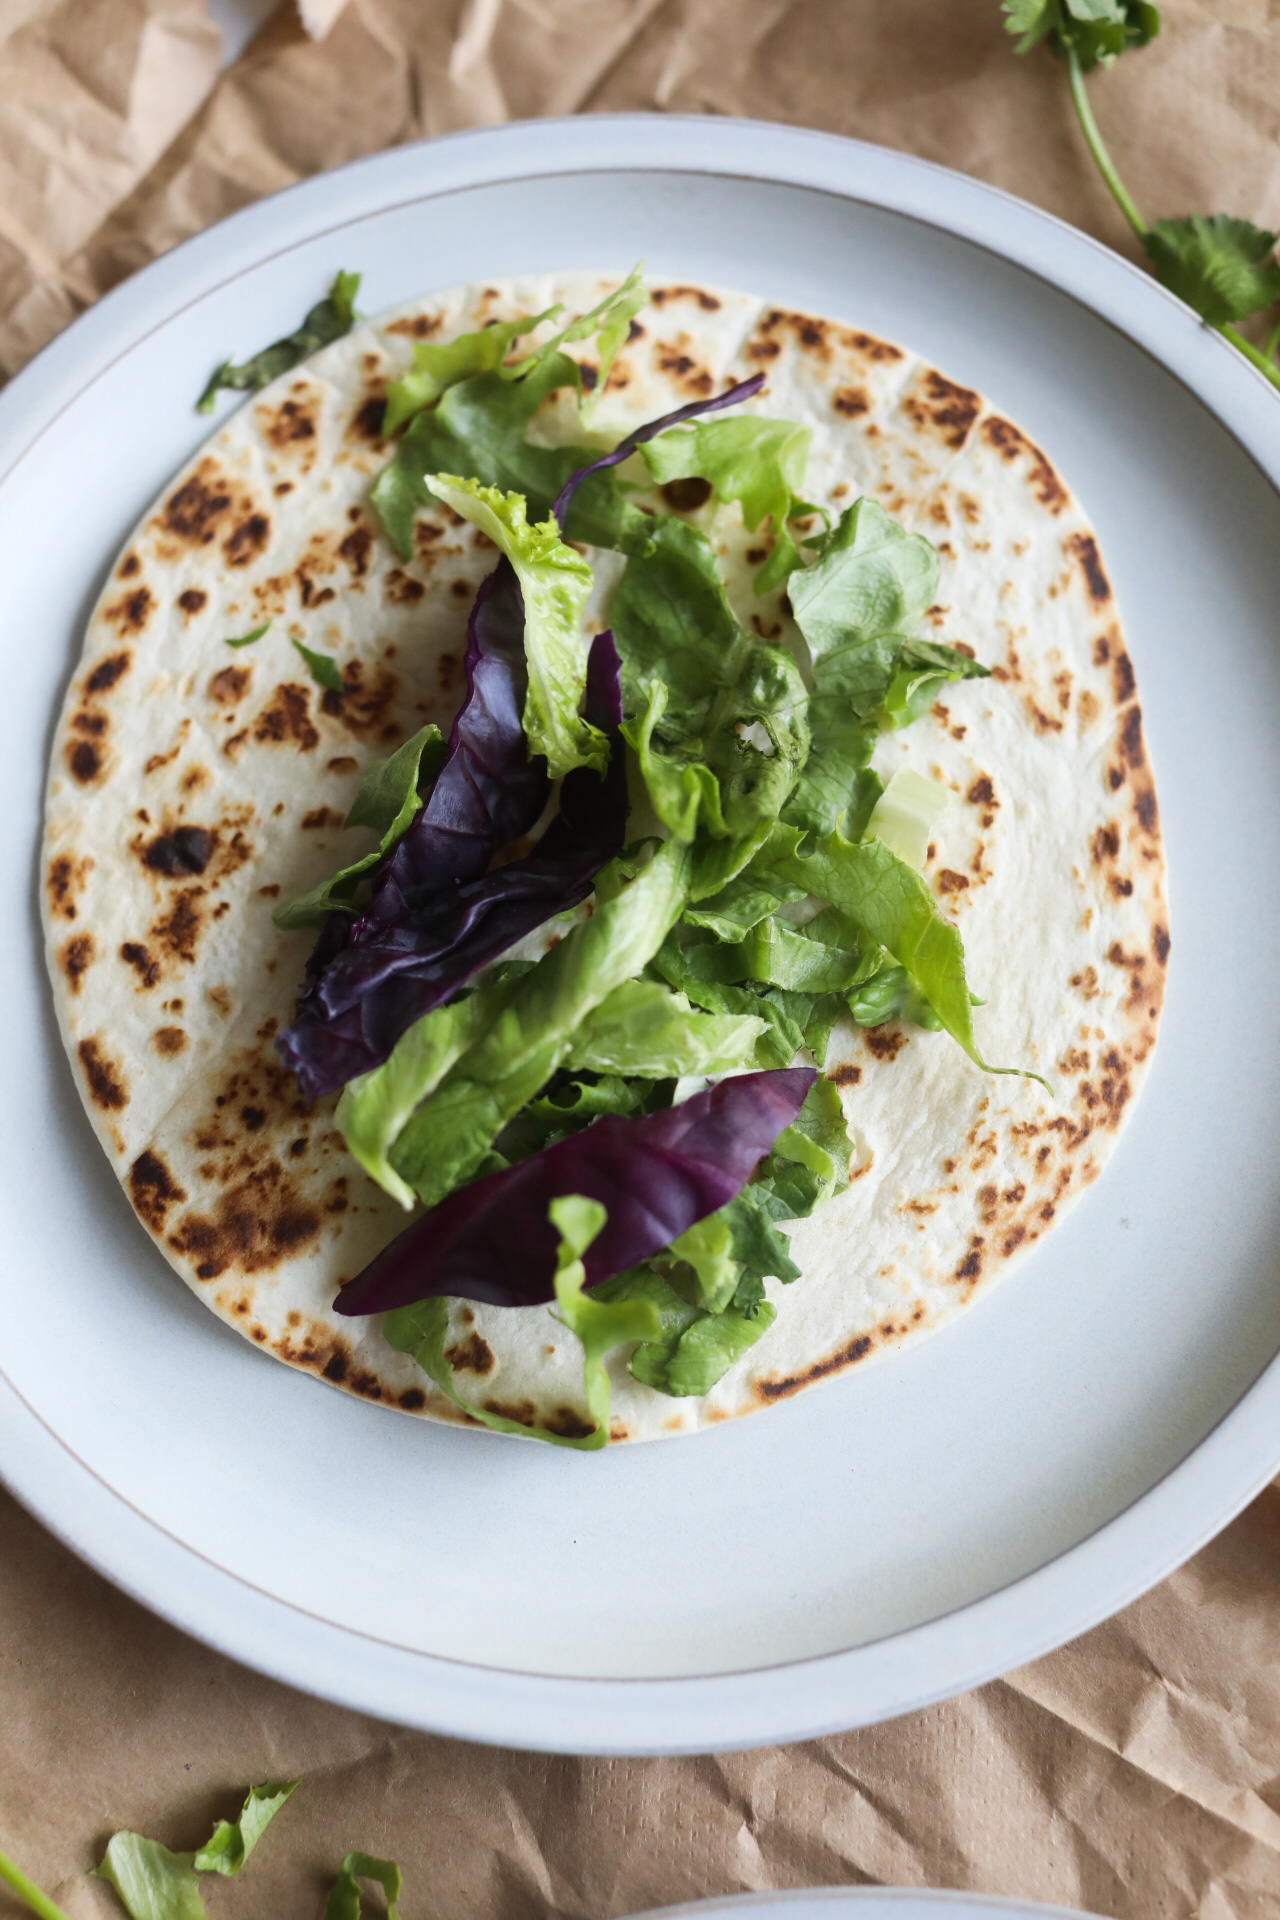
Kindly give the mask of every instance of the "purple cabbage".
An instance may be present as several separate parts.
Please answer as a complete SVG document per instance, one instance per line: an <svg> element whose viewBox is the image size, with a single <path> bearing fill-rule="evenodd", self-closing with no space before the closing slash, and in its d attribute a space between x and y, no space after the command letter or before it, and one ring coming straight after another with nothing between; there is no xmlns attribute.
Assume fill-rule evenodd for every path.
<svg viewBox="0 0 1280 1920"><path fill-rule="evenodd" d="M698 416L722 410L754 397L764 385L765 374L759 373L709 400L695 401L644 425L622 440L614 450L575 472L565 484L553 504L552 513L562 528L577 488L591 475L622 463L642 445L671 427Z"/></svg>
<svg viewBox="0 0 1280 1920"><path fill-rule="evenodd" d="M336 1296L335 1311L348 1317L386 1311L431 1297L459 1297L506 1308L552 1301L558 1236L548 1220L549 1202L569 1194L584 1194L605 1206L608 1220L584 1256L588 1288L668 1247L681 1233L734 1198L798 1112L817 1076L813 1069L793 1068L732 1076L678 1106L642 1117L606 1116L558 1143L456 1191L409 1226Z"/></svg>
<svg viewBox="0 0 1280 1920"><path fill-rule="evenodd" d="M543 761L528 759L520 716L524 696L523 605L514 572L505 560L481 587L471 619L467 663L469 696L453 727L449 756L428 801L379 873L368 910L353 923L335 915L324 927L310 958L294 1022L276 1041L280 1056L308 1097L335 1090L382 1063L411 1023L446 1000L477 971L554 914L576 906L589 894L595 874L623 845L628 806L620 733L621 703L619 658L609 631L596 636L589 655L585 713L610 739L610 761L604 777L578 767L562 782L558 814L529 856L486 873L495 851L534 824L550 791Z"/></svg>

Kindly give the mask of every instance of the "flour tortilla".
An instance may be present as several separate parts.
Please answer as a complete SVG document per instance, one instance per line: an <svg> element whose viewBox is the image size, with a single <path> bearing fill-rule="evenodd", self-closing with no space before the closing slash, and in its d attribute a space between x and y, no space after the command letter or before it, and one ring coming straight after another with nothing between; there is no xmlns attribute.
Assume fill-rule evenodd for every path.
<svg viewBox="0 0 1280 1920"><path fill-rule="evenodd" d="M222 1319L269 1352L369 1400L443 1420L465 1419L378 1327L332 1314L334 1294L406 1220L347 1156L327 1098L308 1110L275 1054L314 935L274 930L270 910L366 848L366 833L340 830L366 764L431 719L446 727L461 692L466 612L493 550L442 508L420 514L415 559L402 565L368 507L369 486L391 451L377 436L385 384L408 366L412 345L563 301L571 313L589 308L615 281L578 275L532 277L447 292L366 323L237 409L146 515L126 546L95 609L57 731L48 790L43 912L58 1018L88 1114L141 1219L177 1272ZM793 1230L801 1280L769 1287L778 1321L705 1399L676 1401L638 1385L614 1355L614 1439L681 1433L770 1403L941 1326L1035 1244L1102 1168L1133 1105L1155 1042L1169 941L1157 807L1133 671L1095 535L1047 457L1000 411L907 351L847 326L706 287L658 286L611 375L598 424L618 432L760 369L769 376L760 409L813 427L807 497L837 510L865 492L939 547L943 579L924 631L973 650L995 677L955 687L908 733L881 739L874 762L883 776L904 765L946 782L956 797L930 848L928 880L963 932L985 1058L1037 1068L1055 1087L981 1074L948 1037L905 1026L836 1030L826 1070L840 1087L856 1146L850 1189ZM548 1311L453 1305L451 1351L462 1393L506 1415L564 1430L583 1418L580 1348ZM721 512L714 532L740 619L768 638L793 633L781 595L756 602L749 583L768 537L746 534L735 507ZM323 693L290 640L337 657L346 692ZM575 436L564 395L537 419L548 443ZM604 625L618 556L602 555L592 625ZM239 651L225 644L271 618L268 634Z"/></svg>

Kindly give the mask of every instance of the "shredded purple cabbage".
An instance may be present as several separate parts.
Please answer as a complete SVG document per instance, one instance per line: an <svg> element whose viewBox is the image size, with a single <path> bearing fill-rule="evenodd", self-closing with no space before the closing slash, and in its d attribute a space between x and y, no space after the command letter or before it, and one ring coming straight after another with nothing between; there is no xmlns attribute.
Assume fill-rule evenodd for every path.
<svg viewBox="0 0 1280 1920"><path fill-rule="evenodd" d="M587 897L597 872L623 845L628 807L621 723L620 665L611 632L597 634L590 651L584 712L610 739L610 762L603 778L586 768L575 769L562 782L558 814L529 856L486 873L495 852L535 823L549 792L544 762L528 760L520 717L524 694L523 607L515 574L506 561L482 584L471 619L467 663L469 695L451 734L450 753L428 801L379 873L369 909L353 923L335 915L323 928L309 961L294 1023L276 1039L279 1055L310 1099L382 1064L404 1031L527 933Z"/></svg>
<svg viewBox="0 0 1280 1920"><path fill-rule="evenodd" d="M551 1200L578 1193L599 1201L607 1210L607 1222L584 1256L588 1288L661 1251L695 1222L714 1212L738 1193L785 1128L795 1120L817 1076L812 1068L791 1068L730 1077L678 1106L642 1117L603 1116L581 1132L453 1193L410 1225L337 1295L335 1311L348 1316L371 1314L437 1296L459 1297L502 1307L528 1306L552 1300L558 1236L547 1215Z"/></svg>
<svg viewBox="0 0 1280 1920"><path fill-rule="evenodd" d="M565 484L553 504L552 513L563 528L570 504L578 488L588 476L621 463L642 445L669 428L697 416L725 409L755 396L764 385L765 374L759 373L709 400L696 401L644 425L625 438L614 450L575 472Z"/></svg>

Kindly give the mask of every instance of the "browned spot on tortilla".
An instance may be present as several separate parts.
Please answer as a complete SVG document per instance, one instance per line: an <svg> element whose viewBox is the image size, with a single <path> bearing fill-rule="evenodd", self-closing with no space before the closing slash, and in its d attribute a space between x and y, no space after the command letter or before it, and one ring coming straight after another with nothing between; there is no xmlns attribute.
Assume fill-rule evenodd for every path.
<svg viewBox="0 0 1280 1920"><path fill-rule="evenodd" d="M386 411L386 397L382 392L372 392L365 399L352 417L348 430L348 437L363 439L376 443L383 439L382 426Z"/></svg>
<svg viewBox="0 0 1280 1920"><path fill-rule="evenodd" d="M479 1333L473 1330L466 1340L458 1343L446 1350L445 1358L456 1371L469 1371L482 1376L492 1371L495 1364L495 1357L491 1348Z"/></svg>
<svg viewBox="0 0 1280 1920"><path fill-rule="evenodd" d="M140 571L141 563L136 553L130 551L124 557L117 571L118 577L127 579L133 577Z"/></svg>
<svg viewBox="0 0 1280 1920"><path fill-rule="evenodd" d="M1142 718L1140 706L1134 705L1126 715L1120 732L1120 753L1127 766L1134 770L1141 769L1145 764L1145 757L1142 733Z"/></svg>
<svg viewBox="0 0 1280 1920"><path fill-rule="evenodd" d="M581 1439L586 1438L596 1431L595 1424L584 1420L578 1412L570 1407L560 1406L543 1418L542 1426L545 1431L564 1438Z"/></svg>
<svg viewBox="0 0 1280 1920"><path fill-rule="evenodd" d="M887 1025L865 1031L866 1045L876 1058L890 1063L909 1042L909 1037L900 1027Z"/></svg>
<svg viewBox="0 0 1280 1920"><path fill-rule="evenodd" d="M699 476L690 476L666 483L660 490L663 499L672 510L679 513L692 513L704 506L711 496L713 490L710 482Z"/></svg>
<svg viewBox="0 0 1280 1920"><path fill-rule="evenodd" d="M982 1236L973 1235L970 1241L970 1249L956 1268L954 1277L959 1280L974 1281L981 1276L984 1241Z"/></svg>
<svg viewBox="0 0 1280 1920"><path fill-rule="evenodd" d="M679 385L696 396L709 395L714 389L714 378L708 369L699 366L689 354L681 350L682 341L670 346L660 347L657 356L657 363L660 370L668 375Z"/></svg>
<svg viewBox="0 0 1280 1920"><path fill-rule="evenodd" d="M870 399L864 389L850 386L842 386L835 391L832 402L834 410L847 418L854 418L870 411Z"/></svg>
<svg viewBox="0 0 1280 1920"><path fill-rule="evenodd" d="M832 1353L798 1372L767 1377L753 1381L752 1392L759 1400L769 1404L791 1395L858 1362L873 1349L874 1336L860 1333Z"/></svg>
<svg viewBox="0 0 1280 1920"><path fill-rule="evenodd" d="M267 705L259 715L253 729L255 741L279 744L291 743L304 752L313 749L319 742L320 736L310 718L310 697L307 689L296 683L284 683L276 687Z"/></svg>
<svg viewBox="0 0 1280 1920"><path fill-rule="evenodd" d="M935 369L926 369L913 392L902 400L902 409L917 426L936 431L949 449L957 450L963 446L982 405L978 394L948 379Z"/></svg>
<svg viewBox="0 0 1280 1920"><path fill-rule="evenodd" d="M863 1072L859 1066L848 1063L843 1063L833 1068L827 1075L828 1080L837 1086L852 1086L859 1083Z"/></svg>
<svg viewBox="0 0 1280 1920"><path fill-rule="evenodd" d="M80 1042L77 1051L94 1104L105 1111L120 1111L128 1104L127 1084L121 1067L106 1055L96 1037L91 1037Z"/></svg>
<svg viewBox="0 0 1280 1920"><path fill-rule="evenodd" d="M721 303L718 298L704 289L689 285L675 284L651 290L649 298L652 304L660 308L675 300L692 300L705 312L719 311Z"/></svg>
<svg viewBox="0 0 1280 1920"><path fill-rule="evenodd" d="M187 1035L184 1029L174 1026L164 1026L157 1029L152 1036L152 1043L156 1051L166 1057L171 1057L183 1051L187 1044Z"/></svg>
<svg viewBox="0 0 1280 1920"><path fill-rule="evenodd" d="M74 778L82 785L90 784L98 778L102 770L101 754L97 746L89 740L80 740L67 748L67 764Z"/></svg>
<svg viewBox="0 0 1280 1920"><path fill-rule="evenodd" d="M320 829L331 825L339 825L343 816L332 811L325 805L308 812L302 819L301 826L304 830Z"/></svg>
<svg viewBox="0 0 1280 1920"><path fill-rule="evenodd" d="M1009 463L1025 454L1028 461L1028 477L1033 491L1042 504L1054 515L1062 511L1070 497L1044 453L1011 422L993 413L984 420L980 430L984 439Z"/></svg>
<svg viewBox="0 0 1280 1920"><path fill-rule="evenodd" d="M398 680L382 664L378 664L371 679L366 679L364 663L354 659L343 668L343 693L325 690L321 703L325 713L337 719L357 738L374 732L382 742L399 736L401 729L392 722L391 713L398 691Z"/></svg>
<svg viewBox="0 0 1280 1920"><path fill-rule="evenodd" d="M219 525L231 507L232 497L228 483L212 457L206 456L199 464L194 474L168 499L159 523L165 532L191 544L208 545L215 539Z"/></svg>
<svg viewBox="0 0 1280 1920"><path fill-rule="evenodd" d="M1093 839L1091 850L1093 864L1099 865L1118 856L1120 844L1118 826L1113 822L1097 829Z"/></svg>
<svg viewBox="0 0 1280 1920"><path fill-rule="evenodd" d="M423 1390L415 1387L406 1389L401 1392L398 1399L398 1405L404 1410L412 1412L420 1411L426 1405L426 1396Z"/></svg>
<svg viewBox="0 0 1280 1920"><path fill-rule="evenodd" d="M1026 1238L1027 1230L1022 1224L1018 1222L1004 1238L1002 1251L1008 1258Z"/></svg>
<svg viewBox="0 0 1280 1920"><path fill-rule="evenodd" d="M387 598L396 604L410 605L420 601L424 596L426 591L425 584L398 567L390 570L385 579L385 590Z"/></svg>
<svg viewBox="0 0 1280 1920"><path fill-rule="evenodd" d="M347 755L342 755L330 759L327 763L328 770L339 775L344 775L355 770L358 763L354 757Z"/></svg>
<svg viewBox="0 0 1280 1920"><path fill-rule="evenodd" d="M524 1426L534 1426L536 1419L537 1410L533 1402L527 1400L516 1403L509 1403L491 1399L483 1403L485 1411L502 1418L508 1419Z"/></svg>
<svg viewBox="0 0 1280 1920"><path fill-rule="evenodd" d="M1143 786L1135 796L1135 811L1141 827L1145 834L1152 836L1158 834L1158 805L1154 788L1149 786Z"/></svg>
<svg viewBox="0 0 1280 1920"><path fill-rule="evenodd" d="M256 409L266 439L278 449L285 449L299 442L313 441L316 436L316 415L318 396L313 393L304 401L285 399L276 409L260 406Z"/></svg>
<svg viewBox="0 0 1280 1920"><path fill-rule="evenodd" d="M274 1159L228 1189L220 1196L213 1214L187 1213L169 1238L169 1245L193 1263L198 1279L215 1279L233 1265L247 1275L268 1270L293 1256L320 1232L320 1214L304 1200L293 1180Z"/></svg>
<svg viewBox="0 0 1280 1920"><path fill-rule="evenodd" d="M269 518L260 512L252 512L238 523L223 545L223 553L228 565L234 567L248 567L264 550L270 537L271 525Z"/></svg>
<svg viewBox="0 0 1280 1920"><path fill-rule="evenodd" d="M1025 696L1024 704L1037 733L1059 732L1063 731L1063 722L1056 717L1045 713L1030 694Z"/></svg>
<svg viewBox="0 0 1280 1920"><path fill-rule="evenodd" d="M983 774L974 781L968 791L966 798L972 804L989 808L994 808L999 806L991 779L988 775Z"/></svg>
<svg viewBox="0 0 1280 1920"><path fill-rule="evenodd" d="M753 340L747 347L747 352L750 357L757 360L766 360L776 358L781 352L781 343L775 339Z"/></svg>
<svg viewBox="0 0 1280 1920"><path fill-rule="evenodd" d="M71 991L78 994L83 974L95 958L95 943L92 935L86 932L72 937L60 951L59 958Z"/></svg>
<svg viewBox="0 0 1280 1920"><path fill-rule="evenodd" d="M149 930L151 936L169 956L188 963L195 962L196 946L202 924L202 911L199 904L207 892L203 886L179 889L167 914L153 924Z"/></svg>
<svg viewBox="0 0 1280 1920"><path fill-rule="evenodd" d="M1114 697L1117 706L1122 706L1133 697L1136 689L1136 681L1131 661L1126 652L1122 648L1115 658L1112 670Z"/></svg>
<svg viewBox="0 0 1280 1920"><path fill-rule="evenodd" d="M134 1162L130 1170L129 1189L135 1209L146 1224L157 1234L163 1232L168 1209L187 1200L187 1193L174 1179L164 1160L151 1149L146 1149Z"/></svg>
<svg viewBox="0 0 1280 1920"><path fill-rule="evenodd" d="M360 578L366 574L374 537L372 527L361 521L350 529L339 545L338 554L349 566L353 576Z"/></svg>
<svg viewBox="0 0 1280 1920"><path fill-rule="evenodd" d="M970 882L966 876L953 870L943 868L938 875L938 889L940 893L945 894L957 893L968 889Z"/></svg>
<svg viewBox="0 0 1280 1920"><path fill-rule="evenodd" d="M214 835L206 828L195 826L178 826L170 833L161 834L144 847L141 856L144 864L152 871L170 877L188 876L202 874L208 865L214 849Z"/></svg>
<svg viewBox="0 0 1280 1920"><path fill-rule="evenodd" d="M138 634L145 628L155 602L149 588L145 584L138 587L112 606L104 608L104 618L117 627L121 634Z"/></svg>
<svg viewBox="0 0 1280 1920"><path fill-rule="evenodd" d="M80 711L73 715L70 721L70 726L81 734L96 737L103 735L108 729L108 719L103 713L90 709Z"/></svg>
<svg viewBox="0 0 1280 1920"><path fill-rule="evenodd" d="M51 914L72 922L77 916L76 889L84 884L93 862L88 859L77 861L64 853L51 859L47 879L47 884Z"/></svg>
<svg viewBox="0 0 1280 1920"><path fill-rule="evenodd" d="M1153 930L1153 948L1157 961L1162 967L1166 965L1171 946L1171 941L1168 931L1161 925L1157 924Z"/></svg>
<svg viewBox="0 0 1280 1920"><path fill-rule="evenodd" d="M111 689L129 668L132 656L127 650L108 657L97 665L86 679L83 690L86 697L104 693Z"/></svg>
<svg viewBox="0 0 1280 1920"><path fill-rule="evenodd" d="M201 611L207 602L208 596L204 590L196 588L187 588L179 595L177 601L178 606L186 615L191 616Z"/></svg>
<svg viewBox="0 0 1280 1920"><path fill-rule="evenodd" d="M1078 532L1069 536L1064 543L1064 550L1078 562L1084 575L1090 598L1099 606L1105 605L1112 597L1110 584L1102 564L1095 539L1091 533Z"/></svg>
<svg viewBox="0 0 1280 1920"><path fill-rule="evenodd" d="M252 671L250 667L226 666L213 675L210 681L208 690L212 698L224 705L233 706L242 698L251 682Z"/></svg>

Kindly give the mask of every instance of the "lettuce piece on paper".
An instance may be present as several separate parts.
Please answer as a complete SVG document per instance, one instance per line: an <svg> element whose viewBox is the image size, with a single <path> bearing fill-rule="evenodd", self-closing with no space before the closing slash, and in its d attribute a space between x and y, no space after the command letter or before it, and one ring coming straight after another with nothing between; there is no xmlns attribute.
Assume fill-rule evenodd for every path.
<svg viewBox="0 0 1280 1920"><path fill-rule="evenodd" d="M428 723L388 758L375 758L366 769L359 791L344 822L344 828L367 827L381 835L378 846L360 859L345 866L325 882L273 910L273 923L282 930L323 925L331 912L354 913L360 878L377 866L406 831L423 802L423 790L429 787L443 765L446 749L439 728Z"/></svg>
<svg viewBox="0 0 1280 1920"><path fill-rule="evenodd" d="M175 1854L157 1842L128 1831L113 1834L95 1874L111 1883L132 1920L207 1920L207 1909L202 1898L191 1854Z"/></svg>
<svg viewBox="0 0 1280 1920"><path fill-rule="evenodd" d="M382 1888L386 1901L386 1920L399 1920L399 1900L402 1888L402 1875L395 1862L353 1850L344 1857L338 1876L326 1902L323 1920L361 1920L362 1906L361 1880L373 1881Z"/></svg>
<svg viewBox="0 0 1280 1920"><path fill-rule="evenodd" d="M218 1821L208 1842L194 1854L193 1865L197 1872L213 1871L225 1875L235 1875L240 1872L268 1826L296 1789L300 1781L296 1780L251 1786L238 1819L234 1822Z"/></svg>
<svg viewBox="0 0 1280 1920"><path fill-rule="evenodd" d="M530 753L545 755L552 779L584 764L602 773L608 758L608 740L579 713L586 683L588 650L582 622L593 579L590 564L564 541L554 516L530 526L524 497L451 474L437 473L426 476L431 493L481 530L502 551L516 572L524 602L528 683L523 720Z"/></svg>

